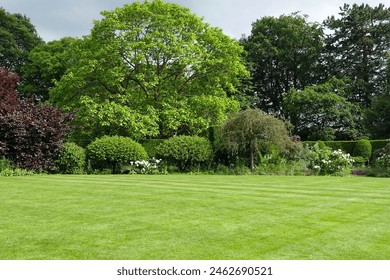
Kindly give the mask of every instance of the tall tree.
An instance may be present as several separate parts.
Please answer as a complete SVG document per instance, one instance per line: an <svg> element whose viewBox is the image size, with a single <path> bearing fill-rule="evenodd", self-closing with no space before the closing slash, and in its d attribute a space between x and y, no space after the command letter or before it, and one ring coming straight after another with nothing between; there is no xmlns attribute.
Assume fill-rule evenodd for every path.
<svg viewBox="0 0 390 280"><path fill-rule="evenodd" d="M316 84L319 78L318 64L323 44L323 30L319 24L309 23L306 17L296 14L288 15L284 15L278 18L270 17L265 17L253 23L251 35L247 38L240 40L248 53L248 58L251 65L251 78L252 88L257 99L256 106L269 113L281 114L282 110L282 94L288 91L292 88L301 89L308 85Z"/></svg>
<svg viewBox="0 0 390 280"><path fill-rule="evenodd" d="M2 8L0 8L0 65L14 72L20 73L21 67L26 63L28 54L34 47L43 43L43 40L38 35L34 26L33 26L28 18L19 14L10 14Z"/></svg>
<svg viewBox="0 0 390 280"><path fill-rule="evenodd" d="M74 62L76 58L73 55L72 46L81 39L67 37L61 39L37 46L29 53L27 63L22 68L22 84L17 88L22 96L34 97L35 100L45 101L49 99L49 92L54 86L54 81L61 79L65 72Z"/></svg>
<svg viewBox="0 0 390 280"><path fill-rule="evenodd" d="M371 102L372 97L384 93L387 81L386 76L387 55L390 49L390 9L381 4L376 7L371 7L367 4L357 5L358 4L350 5L346 4L340 8L339 18L329 17L325 22L325 27L331 31L326 40L326 61L328 65L328 70L330 75L340 77L349 77L353 82L353 91L347 100L358 103L364 107L369 107Z"/></svg>
<svg viewBox="0 0 390 280"><path fill-rule="evenodd" d="M227 92L234 92L241 77L247 74L242 58L243 49L238 43L222 33L220 29L211 27L189 10L178 5L157 0L143 3L136 2L113 11L102 12L103 20L95 22L90 36L86 37L76 48L78 59L51 91L51 102L69 109L78 109L77 122L84 126L82 138L96 137L106 134L128 136L138 139L148 137L167 137L177 134L198 134L206 131L208 127L222 123L230 112L238 110L239 103L232 98L227 98Z"/></svg>
<svg viewBox="0 0 390 280"><path fill-rule="evenodd" d="M358 138L362 133L362 129L360 124L361 116L361 112L360 107L355 104L348 102L344 97L348 91L347 84L342 80L334 78L323 84L315 86L309 86L302 90L291 89L284 97L284 106L287 117L294 127L294 133L300 136L304 140L346 140Z"/></svg>

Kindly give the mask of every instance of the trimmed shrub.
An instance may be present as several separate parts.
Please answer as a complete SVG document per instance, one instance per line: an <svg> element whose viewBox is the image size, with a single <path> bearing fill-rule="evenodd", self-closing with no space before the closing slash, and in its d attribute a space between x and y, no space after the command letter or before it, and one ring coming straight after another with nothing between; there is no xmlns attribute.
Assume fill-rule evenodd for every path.
<svg viewBox="0 0 390 280"><path fill-rule="evenodd" d="M64 174L80 174L84 173L86 162L86 157L85 150L74 143L65 143L58 158L55 163L57 172Z"/></svg>
<svg viewBox="0 0 390 280"><path fill-rule="evenodd" d="M359 141L323 141L324 144L334 150L336 150L340 149L346 153L353 154L356 144ZM372 147L372 153L385 147L388 142L389 144L389 140L368 140L370 143ZM303 144L310 147L314 146L317 142L318 141L304 141Z"/></svg>
<svg viewBox="0 0 390 280"><path fill-rule="evenodd" d="M177 136L169 139L165 141L157 147L157 156L163 159L169 163L177 166L180 171L190 170L190 169L195 167L199 168L201 163L207 162L212 159L213 152L212 151L212 147L208 139L196 136Z"/></svg>
<svg viewBox="0 0 390 280"><path fill-rule="evenodd" d="M355 157L361 157L367 159L365 160L369 160L371 158L372 154L372 147L370 141L365 139L363 139L357 141L354 149L352 155Z"/></svg>
<svg viewBox="0 0 390 280"><path fill-rule="evenodd" d="M93 142L87 146L87 156L93 169L104 170L110 169L112 173L116 174L121 173L121 169L123 165L130 165L132 161L142 160L146 160L148 156L145 150L142 145L136 142L131 139L126 137L116 136L103 136Z"/></svg>

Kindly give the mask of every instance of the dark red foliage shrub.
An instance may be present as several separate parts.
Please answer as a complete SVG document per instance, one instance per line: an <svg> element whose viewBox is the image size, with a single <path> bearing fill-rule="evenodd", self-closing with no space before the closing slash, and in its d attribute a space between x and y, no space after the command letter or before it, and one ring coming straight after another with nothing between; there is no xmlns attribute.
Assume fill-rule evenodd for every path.
<svg viewBox="0 0 390 280"><path fill-rule="evenodd" d="M19 81L19 76L16 74L8 71L7 69L0 67L0 114L2 113L6 113L14 108L19 104L19 100L17 96L16 90L16 86Z"/></svg>
<svg viewBox="0 0 390 280"><path fill-rule="evenodd" d="M33 170L48 170L52 169L54 162L60 151L65 135L69 128L67 123L72 116L63 114L60 110L49 105L36 104L32 101L18 99L15 89L15 83L18 79L17 75L1 68L0 75L0 156L4 156L16 164L20 167Z"/></svg>

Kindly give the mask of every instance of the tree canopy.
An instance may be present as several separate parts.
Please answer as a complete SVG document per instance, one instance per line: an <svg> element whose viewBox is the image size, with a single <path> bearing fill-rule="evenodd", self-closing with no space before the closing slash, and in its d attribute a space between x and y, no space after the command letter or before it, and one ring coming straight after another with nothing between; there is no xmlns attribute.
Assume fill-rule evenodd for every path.
<svg viewBox="0 0 390 280"><path fill-rule="evenodd" d="M287 150L293 147L286 124L282 121L257 109L247 109L236 114L229 119L223 124L221 132L224 146L230 153L243 155L247 155L250 161L250 167L253 171L255 167L255 161L259 153L265 153L270 152L270 149L275 148L282 150Z"/></svg>
<svg viewBox="0 0 390 280"><path fill-rule="evenodd" d="M27 17L19 14L11 14L0 7L0 66L4 67L14 72L20 73L21 68L27 61L28 54L34 47L43 43L43 40L38 35L35 28Z"/></svg>
<svg viewBox="0 0 390 280"><path fill-rule="evenodd" d="M251 82L255 97L255 105L266 112L280 114L282 111L282 94L288 91L292 88L301 89L308 85L312 85L318 81L320 75L318 70L320 57L323 45L323 32L320 24L313 24L308 22L306 17L297 14L287 15L283 15L278 18L272 17L264 17L258 20L253 23L251 35L241 41L248 53L248 58L251 68Z"/></svg>
<svg viewBox="0 0 390 280"><path fill-rule="evenodd" d="M208 136L208 132L219 126L233 113L245 108L257 108L281 118L287 118L296 126L294 131L304 139L351 139L363 137L388 138L388 98L390 90L390 9L382 4L372 7L366 4L343 5L338 15L328 17L322 24L309 22L308 17L298 12L277 17L267 16L256 20L252 25L251 34L238 41L223 34L222 30L212 27L186 8L159 0L131 3L111 11L102 11L102 19L95 22L90 34L82 38L65 38L44 44L27 16L11 14L0 7L0 112L5 114L23 99L32 97L38 103L48 103L76 113L70 140L85 146L96 138L106 135L118 135L144 141L155 138L165 139L178 135Z"/></svg>
<svg viewBox="0 0 390 280"><path fill-rule="evenodd" d="M345 4L340 10L340 17L336 18L335 16L329 17L325 23L326 28L331 31L326 40L326 49L325 53L329 74L333 76L350 78L353 82L353 90L347 100L360 104L363 107L370 107L372 97L377 96L384 93L388 82L386 77L387 73L388 55L390 48L390 9L381 4L376 7L371 7L366 4L357 5L357 4L352 5Z"/></svg>
<svg viewBox="0 0 390 280"><path fill-rule="evenodd" d="M334 78L321 85L307 87L303 90L291 89L284 97L284 106L286 115L294 127L294 133L301 136L305 140L341 140L358 138L360 131L359 122L361 115L359 107L347 101L343 96L347 91L347 84L342 80Z"/></svg>
<svg viewBox="0 0 390 280"><path fill-rule="evenodd" d="M73 44L79 41L81 39L66 37L59 40L50 42L39 45L29 52L27 62L22 68L22 83L18 88L20 94L27 97L31 97L42 102L49 100L49 92L54 86L54 80L60 80L66 71L74 62L75 59L72 54Z"/></svg>
<svg viewBox="0 0 390 280"><path fill-rule="evenodd" d="M365 125L367 129L371 134L374 137L378 139L390 139L390 92L379 96L373 99L372 103L372 107L366 111Z"/></svg>
<svg viewBox="0 0 390 280"><path fill-rule="evenodd" d="M229 113L239 110L239 104L234 98L228 97L227 93L233 93L241 78L247 74L242 58L243 50L238 42L223 34L220 29L211 27L189 10L178 5L155 1L141 3L137 2L112 11L101 12L104 17L101 21L96 21L91 33L76 47L77 59L51 92L51 102L69 110L77 109L77 122L84 125L83 132L90 136L115 135L129 136L135 139L155 137L167 137L178 134L199 134L206 131L208 127L222 123Z"/></svg>

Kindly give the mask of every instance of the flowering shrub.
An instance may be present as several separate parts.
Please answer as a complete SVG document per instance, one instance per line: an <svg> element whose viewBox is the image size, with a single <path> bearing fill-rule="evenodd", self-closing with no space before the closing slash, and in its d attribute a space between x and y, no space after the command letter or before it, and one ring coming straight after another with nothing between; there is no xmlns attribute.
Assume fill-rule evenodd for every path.
<svg viewBox="0 0 390 280"><path fill-rule="evenodd" d="M129 138L125 137L117 136L104 136L96 140L88 145L86 149L88 158L90 162L92 169L97 170L102 170L111 169L113 174L120 173L122 172L122 165L128 165L131 161L142 160L148 158L147 154L143 147L138 143Z"/></svg>
<svg viewBox="0 0 390 280"><path fill-rule="evenodd" d="M337 175L341 176L350 174L352 166L354 161L350 155L351 154L346 154L340 149L334 151L328 147L324 146L320 146L317 142L313 147L309 148L306 154L306 159L308 162L308 168L314 171L315 174L322 175Z"/></svg>
<svg viewBox="0 0 390 280"><path fill-rule="evenodd" d="M379 166L383 168L390 168L390 154L384 154L382 155L376 159L375 164L377 166Z"/></svg>
<svg viewBox="0 0 390 280"><path fill-rule="evenodd" d="M144 160L138 161L134 161L130 162L131 168L132 166L131 171L132 173L141 174L162 174L167 173L162 170L162 168L160 164L162 161L161 159L155 159L154 157L148 161Z"/></svg>
<svg viewBox="0 0 390 280"><path fill-rule="evenodd" d="M390 144L386 144L388 145L381 149L376 152L375 159L372 169L373 173L372 175L380 177L390 177Z"/></svg>

